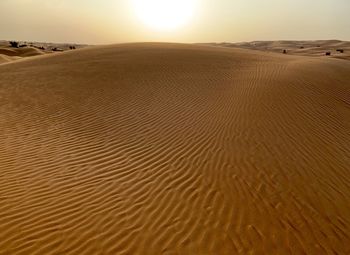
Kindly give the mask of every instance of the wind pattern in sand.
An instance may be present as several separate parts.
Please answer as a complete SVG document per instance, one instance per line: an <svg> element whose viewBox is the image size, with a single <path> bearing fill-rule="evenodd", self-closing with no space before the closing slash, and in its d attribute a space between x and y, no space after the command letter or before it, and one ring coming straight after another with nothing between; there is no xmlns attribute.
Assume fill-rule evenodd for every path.
<svg viewBox="0 0 350 255"><path fill-rule="evenodd" d="M173 44L126 44L114 46L96 47L22 60L0 65L0 254L182 254L350 254L350 107L350 61L292 56L239 49Z"/></svg>

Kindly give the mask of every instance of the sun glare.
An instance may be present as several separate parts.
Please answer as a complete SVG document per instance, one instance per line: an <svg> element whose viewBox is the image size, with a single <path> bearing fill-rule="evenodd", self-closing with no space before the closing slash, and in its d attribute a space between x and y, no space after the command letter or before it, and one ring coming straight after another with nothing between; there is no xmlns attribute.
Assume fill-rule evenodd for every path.
<svg viewBox="0 0 350 255"><path fill-rule="evenodd" d="M175 29L184 25L189 22L194 13L196 4L196 0L132 0L134 10L135 10L138 17L144 24L152 28L160 30L170 30Z"/></svg>

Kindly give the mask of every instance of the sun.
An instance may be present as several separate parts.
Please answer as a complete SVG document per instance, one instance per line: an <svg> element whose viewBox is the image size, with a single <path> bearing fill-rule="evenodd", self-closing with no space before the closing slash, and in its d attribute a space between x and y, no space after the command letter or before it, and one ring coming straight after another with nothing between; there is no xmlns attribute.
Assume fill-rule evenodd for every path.
<svg viewBox="0 0 350 255"><path fill-rule="evenodd" d="M154 29L163 30L170 30L178 28L188 23L192 17L194 13L196 5L196 0L132 0L133 7L138 17L142 22L144 24Z"/></svg>

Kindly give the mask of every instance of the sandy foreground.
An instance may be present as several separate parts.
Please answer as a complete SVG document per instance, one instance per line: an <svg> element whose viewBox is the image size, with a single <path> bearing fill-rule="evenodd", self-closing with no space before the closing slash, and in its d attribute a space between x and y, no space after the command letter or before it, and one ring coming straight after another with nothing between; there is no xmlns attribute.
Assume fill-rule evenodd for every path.
<svg viewBox="0 0 350 255"><path fill-rule="evenodd" d="M126 44L90 48L23 59L0 65L0 254L190 254L350 254L350 61L332 58L294 56L241 49L175 44Z"/></svg>

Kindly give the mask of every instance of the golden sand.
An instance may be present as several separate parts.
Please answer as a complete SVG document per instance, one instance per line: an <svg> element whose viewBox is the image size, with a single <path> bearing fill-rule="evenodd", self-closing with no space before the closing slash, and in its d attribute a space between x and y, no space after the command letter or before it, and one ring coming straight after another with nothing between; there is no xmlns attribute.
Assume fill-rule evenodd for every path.
<svg viewBox="0 0 350 255"><path fill-rule="evenodd" d="M0 65L0 254L178 254L182 255L209 254L350 254L350 62L338 59L301 57L239 49L173 44L126 44L91 48L31 58Z"/></svg>

